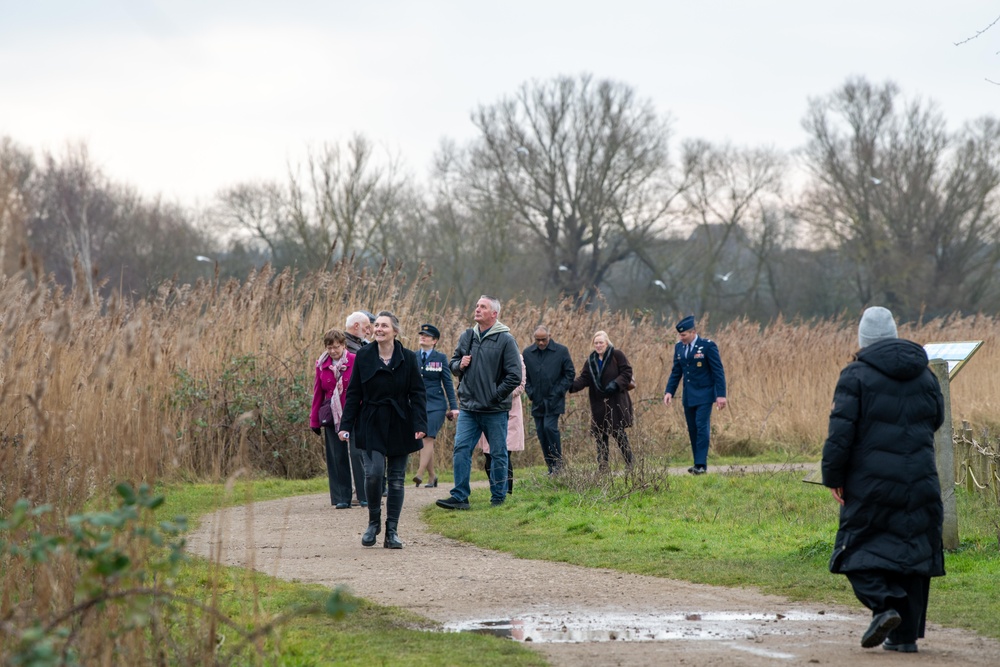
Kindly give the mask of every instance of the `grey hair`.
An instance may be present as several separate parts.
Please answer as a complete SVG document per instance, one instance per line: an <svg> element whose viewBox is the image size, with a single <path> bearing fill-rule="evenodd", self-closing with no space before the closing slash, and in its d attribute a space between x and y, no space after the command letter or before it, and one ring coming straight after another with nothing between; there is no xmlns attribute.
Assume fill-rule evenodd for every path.
<svg viewBox="0 0 1000 667"><path fill-rule="evenodd" d="M345 328L349 330L353 328L356 324L361 323L367 325L370 321L367 315L363 312L359 311L355 311L346 318Z"/></svg>
<svg viewBox="0 0 1000 667"><path fill-rule="evenodd" d="M499 300L495 297L484 294L480 296L480 299L487 299L490 303L491 307L498 317L501 310L501 304Z"/></svg>
<svg viewBox="0 0 1000 667"><path fill-rule="evenodd" d="M605 331L601 330L596 332L592 338L592 341L596 339L599 336L601 336L609 346L614 347L608 335Z"/></svg>
<svg viewBox="0 0 1000 667"><path fill-rule="evenodd" d="M543 332L547 335L551 335L551 333L547 326L543 325L538 325L540 326L537 326L534 332L535 333Z"/></svg>
<svg viewBox="0 0 1000 667"><path fill-rule="evenodd" d="M397 337L400 335L401 331L398 319L391 311L383 310L378 313L376 317L385 317L389 318L394 332ZM366 323L368 320L367 316L365 316Z"/></svg>

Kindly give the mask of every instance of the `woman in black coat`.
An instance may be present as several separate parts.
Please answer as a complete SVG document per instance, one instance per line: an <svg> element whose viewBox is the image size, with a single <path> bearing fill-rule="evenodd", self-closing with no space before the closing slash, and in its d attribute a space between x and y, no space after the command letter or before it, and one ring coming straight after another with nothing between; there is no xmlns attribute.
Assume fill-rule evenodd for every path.
<svg viewBox="0 0 1000 667"><path fill-rule="evenodd" d="M628 388L632 380L632 368L623 352L613 346L606 332L598 330L593 337L594 352L590 354L580 373L569 389L570 394L587 388L591 411L591 432L596 441L599 467L602 472L608 470L609 448L609 437L614 437L628 467L633 466L633 455L625 429L633 425L633 407Z"/></svg>
<svg viewBox="0 0 1000 667"><path fill-rule="evenodd" d="M837 384L822 461L823 483L841 506L839 528L829 570L847 575L858 599L873 612L873 619L860 644L867 649L884 643L885 650L916 652L916 640L923 637L930 578L944 575L942 536L943 507L935 460L934 434L944 421L944 405L939 383L929 367L926 353L918 343L897 338L894 317L886 308L874 307L865 310L859 328L860 351L842 372Z"/></svg>
<svg viewBox="0 0 1000 667"><path fill-rule="evenodd" d="M398 540L397 528L404 497L404 478L409 454L420 450L427 427L425 387L414 352L403 347L396 339L400 330L397 318L389 311L381 311L374 322L374 338L376 343L362 347L355 357L354 370L347 390L339 437L346 442L354 432L365 470L365 484L369 505L369 525L362 538L363 546L373 546L381 528L381 497L383 474L388 480L386 531L383 546L399 550L404 545Z"/></svg>

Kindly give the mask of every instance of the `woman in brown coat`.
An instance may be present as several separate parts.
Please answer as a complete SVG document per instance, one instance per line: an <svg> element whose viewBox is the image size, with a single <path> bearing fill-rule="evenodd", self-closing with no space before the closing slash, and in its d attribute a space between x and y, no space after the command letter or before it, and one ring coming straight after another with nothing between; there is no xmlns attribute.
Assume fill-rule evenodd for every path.
<svg viewBox="0 0 1000 667"><path fill-rule="evenodd" d="M628 388L632 379L632 368L623 352L614 348L606 332L598 330L593 337L594 352L590 354L580 373L568 391L574 393L587 388L591 410L591 431L596 440L599 467L602 472L608 470L609 448L609 436L614 437L628 467L633 465L633 456L625 429L633 425L633 408Z"/></svg>

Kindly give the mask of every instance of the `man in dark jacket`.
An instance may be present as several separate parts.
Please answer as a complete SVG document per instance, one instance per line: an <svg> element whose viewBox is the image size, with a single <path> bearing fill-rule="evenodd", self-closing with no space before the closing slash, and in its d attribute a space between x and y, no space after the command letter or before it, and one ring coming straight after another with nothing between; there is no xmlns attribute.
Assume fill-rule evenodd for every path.
<svg viewBox="0 0 1000 667"><path fill-rule="evenodd" d="M727 404L725 375L718 348L715 341L698 336L694 316L687 316L675 325L680 338L674 349L672 370L667 383L663 400L664 405L669 406L683 378L682 402L694 461L688 472L697 475L707 473L707 457L710 445L710 424L712 407L725 408Z"/></svg>
<svg viewBox="0 0 1000 667"><path fill-rule="evenodd" d="M866 309L859 325L859 353L842 372L836 386L827 439L824 444L822 464L823 483L841 506L839 528L829 567L831 572L846 574L858 599L873 612L873 619L860 644L867 649L882 644L887 651L916 652L916 640L923 637L930 578L944 575L942 536L943 507L935 460L934 434L944 421L944 405L939 383L929 367L926 353L918 343L897 338L896 326L890 311L879 306Z"/></svg>
<svg viewBox="0 0 1000 667"><path fill-rule="evenodd" d="M536 431L549 474L557 473L562 464L559 418L565 411L565 395L574 379L575 371L568 349L564 346L553 341L548 327L540 326L534 332L534 343L523 350L523 356L526 374L525 390L532 403L531 413L535 421Z"/></svg>
<svg viewBox="0 0 1000 667"><path fill-rule="evenodd" d="M460 409L455 435L453 461L455 485L449 498L438 500L435 504L446 509L469 509L469 504L472 452L484 432L489 445L492 464L490 474L491 504L495 506L503 503L507 495L508 455L506 443L508 416L512 403L511 393L522 383L522 367L519 349L507 326L499 322L500 302L494 297L483 295L477 302L474 318L477 326L467 329L461 336L450 362L452 373L459 378L458 395Z"/></svg>
<svg viewBox="0 0 1000 667"><path fill-rule="evenodd" d="M369 317L364 311L355 311L348 316L345 323L345 328L344 332L347 340L346 345L349 352L356 354L368 342L365 338L365 328L369 323Z"/></svg>

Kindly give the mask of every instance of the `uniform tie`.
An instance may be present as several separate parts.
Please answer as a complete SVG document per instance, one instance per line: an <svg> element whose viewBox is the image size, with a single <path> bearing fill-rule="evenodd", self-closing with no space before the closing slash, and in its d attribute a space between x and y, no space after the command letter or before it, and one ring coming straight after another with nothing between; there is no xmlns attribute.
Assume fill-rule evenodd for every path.
<svg viewBox="0 0 1000 667"><path fill-rule="evenodd" d="M691 350L691 344L687 344L685 347L685 358L689 358Z"/></svg>
<svg viewBox="0 0 1000 667"><path fill-rule="evenodd" d="M428 355L426 351L422 351L422 366L426 367Z"/></svg>

